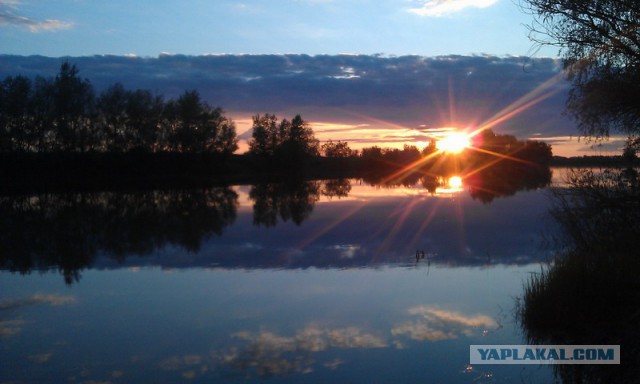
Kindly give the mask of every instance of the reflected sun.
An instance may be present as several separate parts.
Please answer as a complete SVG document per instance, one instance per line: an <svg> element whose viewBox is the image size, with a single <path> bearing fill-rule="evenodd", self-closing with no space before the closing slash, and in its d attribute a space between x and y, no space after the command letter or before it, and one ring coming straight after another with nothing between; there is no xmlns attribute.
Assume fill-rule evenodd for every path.
<svg viewBox="0 0 640 384"><path fill-rule="evenodd" d="M451 132L436 142L436 146L440 151L452 153L460 153L471 145L470 141L469 136L463 133L457 132Z"/></svg>

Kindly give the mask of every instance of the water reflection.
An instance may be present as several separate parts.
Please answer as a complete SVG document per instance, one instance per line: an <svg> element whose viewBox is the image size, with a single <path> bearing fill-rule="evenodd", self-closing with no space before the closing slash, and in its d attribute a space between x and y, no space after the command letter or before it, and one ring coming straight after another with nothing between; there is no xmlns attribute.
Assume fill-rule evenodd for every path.
<svg viewBox="0 0 640 384"><path fill-rule="evenodd" d="M485 204L493 201L494 199L513 195L518 192L524 190L534 190L550 184L552 176L551 168L546 167L493 167L471 175L465 180L465 184L469 185L469 193L471 197L480 201Z"/></svg>
<svg viewBox="0 0 640 384"><path fill-rule="evenodd" d="M291 219L297 226L310 216L320 196L320 181L310 181L289 180L279 183L264 183L252 185L249 195L254 202L253 209L253 221L254 225L261 225L266 227L270 227L276 225L279 217L284 223ZM326 183L325 181L323 190L331 193L331 189L335 183ZM338 182L338 185L349 182L344 180Z"/></svg>
<svg viewBox="0 0 640 384"><path fill-rule="evenodd" d="M556 376L565 383L620 383L637 382L640 375L640 337L637 330L640 302L640 259L638 255L638 234L640 230L640 179L635 169L624 169L597 171L587 169L566 171L568 176L562 188L555 189L553 214L562 230L557 238L563 250L549 267L531 277L527 283L518 312L520 323L528 341L535 344L576 345L621 345L621 365L554 365Z"/></svg>
<svg viewBox="0 0 640 384"><path fill-rule="evenodd" d="M235 221L237 208L237 194L228 188L214 188L202 190L176 191L154 191L125 193L115 192L51 194L0 198L0 266L11 271L28 272L34 269L56 268L63 274L67 283L79 279L78 271L92 264L98 254L105 254L114 259L122 260L131 255L142 255L149 254L168 245L176 245L192 252L198 251L203 241L212 236L222 234L224 228Z"/></svg>
<svg viewBox="0 0 640 384"><path fill-rule="evenodd" d="M548 186L552 179L552 172L549 167L541 166L495 165L489 168L479 169L464 173L457 173L453 171L441 174L417 173L404 174L400 177L390 178L375 174L362 178L364 182L370 185L386 187L412 187L418 184L431 195L459 193L467 190L470 196L486 204L496 199L513 195L520 191L527 190L534 190Z"/></svg>
<svg viewBox="0 0 640 384"><path fill-rule="evenodd" d="M256 331L242 330L229 335L229 345L226 349L214 352L211 363L220 369L245 373L245 377L253 375L264 377L311 373L315 370L322 369L334 370L347 362L330 354L345 350L391 349L396 350L409 349L409 343L439 342L464 338L482 337L501 328L496 319L486 314L469 315L432 306L420 305L406 309L409 319L391 325L390 329L371 329L361 326L351 325L343 327L333 327L322 326L316 323L307 324L290 336L266 330Z"/></svg>
<svg viewBox="0 0 640 384"><path fill-rule="evenodd" d="M493 170L462 177L455 175L410 175L396 180L378 179L288 180L277 183L259 183L249 186L225 187L191 190L42 194L27 196L6 196L0 198L0 268L23 273L35 270L58 269L68 283L79 280L79 271L92 266L110 267L134 258L136 263L176 267L197 266L243 268L343 268L390 263L412 265L412 251L418 248L441 254L437 261L452 264L484 264L508 258L513 262L521 255L523 231L505 227L505 235L514 245L497 254L481 229L468 233L461 233L462 217L480 208L472 205L465 214L461 202L439 203L437 196L459 196L466 200L466 190L472 198L488 203L499 197L512 195L519 189L540 188L549 182L550 171ZM253 230L241 223L235 226L241 201L245 201L252 209ZM314 223L302 228L320 202L326 207ZM176 248L188 251L178 257L162 258L162 254ZM275 225L286 226L291 223L300 228L294 233L287 227L274 230ZM386 204L387 196L393 196L396 201ZM406 191L411 191L413 198L404 199ZM497 222L494 229L505 225ZM234 225L230 234L226 229Z"/></svg>

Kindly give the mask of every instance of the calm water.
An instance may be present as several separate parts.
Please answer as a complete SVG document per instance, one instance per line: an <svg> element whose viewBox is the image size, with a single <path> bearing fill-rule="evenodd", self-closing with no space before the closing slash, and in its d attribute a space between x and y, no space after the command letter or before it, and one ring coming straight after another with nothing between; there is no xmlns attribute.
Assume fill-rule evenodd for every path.
<svg viewBox="0 0 640 384"><path fill-rule="evenodd" d="M551 225L544 215L549 201L543 189L507 190L442 181L427 188L421 183L391 187L372 186L358 180L334 180L220 188L197 191L34 195L1 199L0 346L0 382L24 383L237 382L398 382L473 383L549 382L551 369L535 366L468 366L470 344L520 344L524 342L514 319L515 298L521 294L524 280L550 257L541 245L543 231ZM425 257L416 259L417 249L425 252Z"/></svg>

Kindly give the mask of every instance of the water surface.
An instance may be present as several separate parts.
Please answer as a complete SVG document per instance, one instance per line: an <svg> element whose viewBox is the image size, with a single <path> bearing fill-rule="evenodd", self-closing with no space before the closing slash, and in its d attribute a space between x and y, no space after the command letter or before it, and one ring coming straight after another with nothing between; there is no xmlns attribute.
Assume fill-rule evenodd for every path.
<svg viewBox="0 0 640 384"><path fill-rule="evenodd" d="M428 187L423 183L389 186L371 186L361 180L327 180L211 188L205 190L68 194L46 194L3 198L0 287L0 382L36 383L221 382L354 382L549 382L551 370L534 366L469 366L469 344L519 344L524 342L514 319L515 297L520 296L524 280L550 257L541 246L542 235L549 222L544 215L549 200L541 188L504 193L486 187L474 190L471 184L450 185L446 179Z"/></svg>

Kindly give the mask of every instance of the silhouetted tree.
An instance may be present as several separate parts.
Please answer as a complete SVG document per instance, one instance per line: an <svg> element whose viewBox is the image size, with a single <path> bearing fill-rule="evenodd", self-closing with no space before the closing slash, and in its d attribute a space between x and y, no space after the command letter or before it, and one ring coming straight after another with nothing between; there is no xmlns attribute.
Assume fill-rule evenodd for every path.
<svg viewBox="0 0 640 384"><path fill-rule="evenodd" d="M625 160L630 163L633 163L637 158L638 147L640 147L640 138L628 138L625 144L622 155Z"/></svg>
<svg viewBox="0 0 640 384"><path fill-rule="evenodd" d="M15 150L22 151L27 150L32 140L34 133L30 123L30 102L32 90L31 82L27 77L20 76L6 78L0 85L0 151L5 152L10 152Z"/></svg>
<svg viewBox="0 0 640 384"><path fill-rule="evenodd" d="M129 135L129 123L127 113L127 103L129 94L124 88L122 84L117 83L107 89L98 97L96 106L104 134L104 145L108 151L125 151L129 149L130 138Z"/></svg>
<svg viewBox="0 0 640 384"><path fill-rule="evenodd" d="M36 77L31 102L31 124L35 137L34 147L33 150L40 152L45 152L60 149L55 132L56 128L54 114L55 105L54 98L54 87L52 81L41 77Z"/></svg>
<svg viewBox="0 0 640 384"><path fill-rule="evenodd" d="M187 152L196 153L205 151L207 139L213 135L215 129L211 120L216 118L219 111L211 111L202 101L198 92L194 90L192 91L187 91L176 100L169 103L166 108L166 117L168 120L169 136L172 149L181 152Z"/></svg>
<svg viewBox="0 0 640 384"><path fill-rule="evenodd" d="M557 0L525 0L525 7L535 18L530 28L530 38L538 44L558 46L573 85L567 105L567 109L576 119L583 134L590 137L600 138L608 136L611 130L623 132L632 135L640 135L640 28L640 3L635 0L593 0L579 1Z"/></svg>
<svg viewBox="0 0 640 384"><path fill-rule="evenodd" d="M424 147L420 154L424 157L425 157L437 152L438 150L436 146L436 142L435 139L430 139L428 145Z"/></svg>
<svg viewBox="0 0 640 384"><path fill-rule="evenodd" d="M345 158L354 156L354 152L350 148L347 142L340 141L334 142L331 140L329 140L321 146L321 151L326 157L335 158Z"/></svg>
<svg viewBox="0 0 640 384"><path fill-rule="evenodd" d="M149 90L136 90L128 93L126 108L128 130L132 133L129 134L130 140L129 147L133 149L149 152L155 152L163 147L165 137L162 134L162 127L164 107L164 102L162 96L154 95Z"/></svg>
<svg viewBox="0 0 640 384"><path fill-rule="evenodd" d="M56 140L61 149L69 151L76 151L83 152L95 148L99 139L92 123L91 119L93 112L95 97L93 88L89 81L78 76L79 72L75 65L66 62L61 65L60 71L53 83L53 99Z"/></svg>
<svg viewBox="0 0 640 384"><path fill-rule="evenodd" d="M491 129L486 129L479 134L475 146L486 151L492 152L493 154L482 151L473 153L471 158L477 163L494 161L500 159L500 155L507 155L507 161L511 158L515 158L527 161L534 164L546 165L550 162L553 156L551 146L543 142L532 140L525 140L527 141L518 140L515 136L503 134L495 134Z"/></svg>
<svg viewBox="0 0 640 384"><path fill-rule="evenodd" d="M281 161L285 164L293 165L297 165L296 161L302 160L319 155L319 143L308 123L302 119L300 115L297 115L290 121L284 118L280 123L275 115L266 114L262 116L258 115L253 117L253 127L252 138L249 143L251 154L259 156L269 156Z"/></svg>
<svg viewBox="0 0 640 384"><path fill-rule="evenodd" d="M383 152L381 148L377 146L373 146L371 147L363 148L361 151L361 158L369 162L372 161L377 161L382 159Z"/></svg>
<svg viewBox="0 0 640 384"><path fill-rule="evenodd" d="M286 132L284 139L276 151L276 155L287 160L292 161L314 157L319 155L319 143L308 123L302 119L301 115L296 115L290 122L285 119L281 121L280 132Z"/></svg>
<svg viewBox="0 0 640 384"><path fill-rule="evenodd" d="M519 322L530 344L621 345L621 365L554 365L554 373L565 383L624 383L636 381L639 373L638 362L640 355L640 335L637 330L638 308L640 304L640 260L637 249L637 239L640 228L640 191L637 171L616 169L603 171L581 170L571 172L567 180L569 186L553 189L553 205L551 213L558 225L553 233L558 242L558 253L551 264L539 273L531 275L526 285L517 312Z"/></svg>
<svg viewBox="0 0 640 384"><path fill-rule="evenodd" d="M176 100L165 103L161 96L156 96L145 90L127 91L122 84L115 84L105 90L96 98L90 81L79 77L79 72L75 65L66 62L61 65L58 75L52 80L39 77L32 81L22 76L5 78L0 84L0 152L34 151L41 152L82 152L91 151L126 152L134 150L147 152L172 151L229 155L238 148L234 121L224 116L221 108L213 108L201 100L197 91L188 91Z"/></svg>
<svg viewBox="0 0 640 384"><path fill-rule="evenodd" d="M271 114L267 114L263 115L257 115L253 116L252 139L249 141L250 153L259 156L269 156L274 154L274 150L280 145L281 141L278 128L278 120L276 116Z"/></svg>

